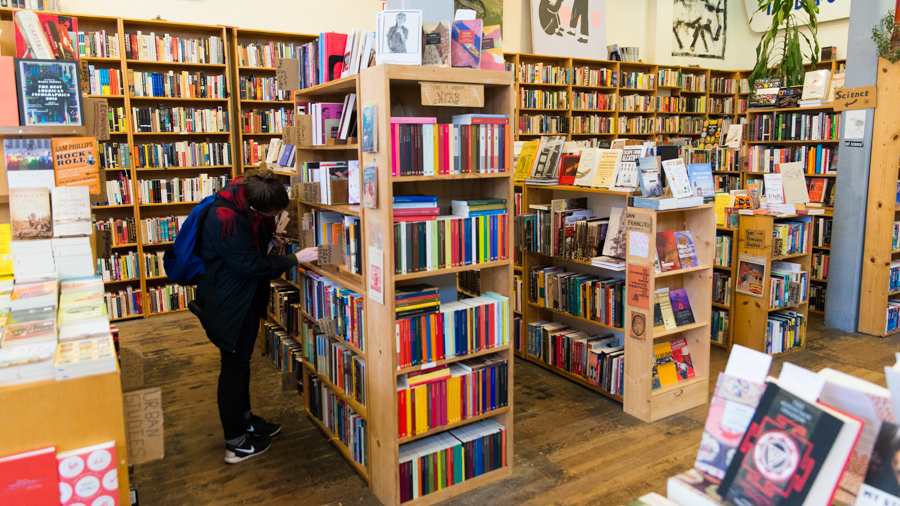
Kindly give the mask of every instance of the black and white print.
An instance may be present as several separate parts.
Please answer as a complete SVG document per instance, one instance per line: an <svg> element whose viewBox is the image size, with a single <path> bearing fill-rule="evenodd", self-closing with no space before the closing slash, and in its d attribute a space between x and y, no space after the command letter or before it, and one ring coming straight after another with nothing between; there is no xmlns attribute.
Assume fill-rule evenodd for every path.
<svg viewBox="0 0 900 506"><path fill-rule="evenodd" d="M726 19L726 0L674 0L673 19L673 44L672 55L676 56L721 59L725 58L727 24Z"/></svg>
<svg viewBox="0 0 900 506"><path fill-rule="evenodd" d="M378 63L416 65L421 65L422 49L422 10L385 10L377 14Z"/></svg>

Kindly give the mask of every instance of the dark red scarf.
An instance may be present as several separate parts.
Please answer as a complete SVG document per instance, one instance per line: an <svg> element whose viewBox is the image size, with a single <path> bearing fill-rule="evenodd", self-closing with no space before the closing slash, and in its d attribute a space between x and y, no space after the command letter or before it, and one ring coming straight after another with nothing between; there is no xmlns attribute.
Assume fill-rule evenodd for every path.
<svg viewBox="0 0 900 506"><path fill-rule="evenodd" d="M222 238L226 237L234 233L236 229L235 221L239 214L248 220L250 224L254 243L258 251L262 251L259 241L259 235L262 230L275 230L275 219L253 210L245 198L243 186L243 176L238 176L217 193L222 198L229 201L238 212L226 207L217 207L217 218L222 226Z"/></svg>

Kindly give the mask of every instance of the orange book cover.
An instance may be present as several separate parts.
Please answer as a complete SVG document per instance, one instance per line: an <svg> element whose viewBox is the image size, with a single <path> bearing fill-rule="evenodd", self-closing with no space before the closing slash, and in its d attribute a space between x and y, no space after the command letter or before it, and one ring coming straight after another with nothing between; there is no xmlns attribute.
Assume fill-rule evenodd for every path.
<svg viewBox="0 0 900 506"><path fill-rule="evenodd" d="M74 137L70 138L52 138L53 164L57 186L88 186L91 195L101 195L97 140L92 137Z"/></svg>
<svg viewBox="0 0 900 506"><path fill-rule="evenodd" d="M19 120L18 103L16 93L4 93L0 95L0 126L19 126ZM0 89L9 90L16 90L15 70L13 57L7 56L0 56Z"/></svg>

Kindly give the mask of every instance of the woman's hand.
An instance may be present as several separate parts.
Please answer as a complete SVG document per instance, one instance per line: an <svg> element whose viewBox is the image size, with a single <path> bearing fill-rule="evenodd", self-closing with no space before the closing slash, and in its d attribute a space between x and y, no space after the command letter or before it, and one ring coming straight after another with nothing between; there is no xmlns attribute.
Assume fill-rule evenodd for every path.
<svg viewBox="0 0 900 506"><path fill-rule="evenodd" d="M295 254L297 258L299 263L310 263L316 261L318 258L318 248L314 247L310 247L299 251Z"/></svg>

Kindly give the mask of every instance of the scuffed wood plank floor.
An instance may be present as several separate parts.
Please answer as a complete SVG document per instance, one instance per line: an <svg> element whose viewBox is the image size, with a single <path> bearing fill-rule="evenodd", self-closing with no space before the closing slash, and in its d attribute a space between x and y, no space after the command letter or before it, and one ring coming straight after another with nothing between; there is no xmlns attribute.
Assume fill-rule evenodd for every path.
<svg viewBox="0 0 900 506"><path fill-rule="evenodd" d="M140 343L144 350L145 384L162 388L165 420L165 459L136 466L134 475L142 506L215 505L380 505L362 480L302 412L299 395L281 392L280 376L266 358L257 356L252 361L252 396L254 412L285 425L269 452L235 467L223 463L224 446L216 406L216 388L219 360L217 350L208 340L194 317L189 314L120 323L122 341ZM515 376L515 466L512 478L476 490L445 503L455 505L620 505L651 491L665 494L666 478L693 466L708 407L704 406L647 425L624 413L621 405L517 358ZM894 353L900 350L900 336L882 339L823 328L821 316L812 316L808 348L784 357L792 362L815 371L829 366L884 386L883 366L894 364ZM711 369L714 379L724 368L728 354L713 347ZM777 359L772 371L776 376L784 359Z"/></svg>

